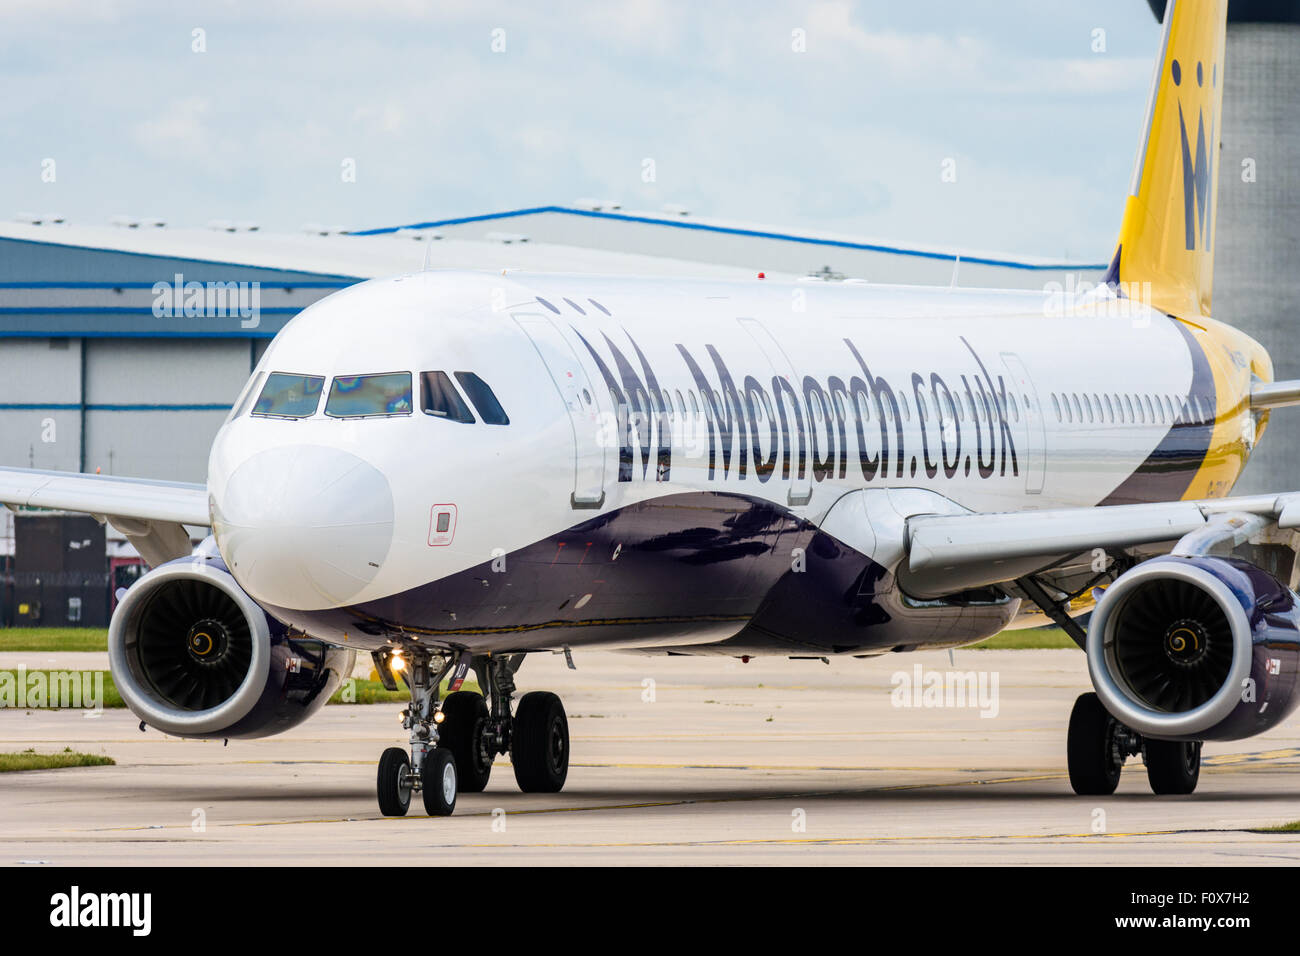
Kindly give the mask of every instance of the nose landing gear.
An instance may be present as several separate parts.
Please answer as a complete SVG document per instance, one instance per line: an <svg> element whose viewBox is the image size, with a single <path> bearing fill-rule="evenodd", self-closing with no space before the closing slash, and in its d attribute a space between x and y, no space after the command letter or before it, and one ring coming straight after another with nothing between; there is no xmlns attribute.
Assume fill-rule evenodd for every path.
<svg viewBox="0 0 1300 956"><path fill-rule="evenodd" d="M417 648L406 653L400 672L411 691L411 703L402 714L402 726L410 731L409 753L399 748L390 748L382 755L378 766L377 789L380 812L387 816L403 816L408 812L412 795L420 792L427 813L431 816L448 816L454 811L458 786L455 760L450 751L439 745L438 691L441 680L453 666L454 656L443 659L436 675L431 666L433 658L428 651ZM384 650L373 653L376 668L385 686L395 690L394 665L398 658L394 651Z"/></svg>

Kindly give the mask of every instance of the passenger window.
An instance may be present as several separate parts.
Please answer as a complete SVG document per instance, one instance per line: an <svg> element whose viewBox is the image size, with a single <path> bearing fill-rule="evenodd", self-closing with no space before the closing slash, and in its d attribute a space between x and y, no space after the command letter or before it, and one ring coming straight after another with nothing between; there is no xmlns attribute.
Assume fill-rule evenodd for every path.
<svg viewBox="0 0 1300 956"><path fill-rule="evenodd" d="M421 372L421 409L426 414L462 423L473 423L475 418L446 373L441 371Z"/></svg>
<svg viewBox="0 0 1300 956"><path fill-rule="evenodd" d="M314 415L318 407L324 381L324 376L309 376L277 372L269 375L266 383L252 411L252 415L260 417L305 418Z"/></svg>
<svg viewBox="0 0 1300 956"><path fill-rule="evenodd" d="M490 387L474 372L456 372L455 376L481 418L486 424L497 425L509 425L509 419Z"/></svg>
<svg viewBox="0 0 1300 956"><path fill-rule="evenodd" d="M326 416L338 418L377 417L408 415L412 412L411 377L409 372L349 376L337 376L333 379L325 408Z"/></svg>

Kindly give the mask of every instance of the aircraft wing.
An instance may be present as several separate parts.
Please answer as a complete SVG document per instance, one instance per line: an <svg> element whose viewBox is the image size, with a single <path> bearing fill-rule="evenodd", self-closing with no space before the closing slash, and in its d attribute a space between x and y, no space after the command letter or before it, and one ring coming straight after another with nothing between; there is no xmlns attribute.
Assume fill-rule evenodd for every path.
<svg viewBox="0 0 1300 956"><path fill-rule="evenodd" d="M1111 506L1003 513L976 513L953 515L916 515L907 520L907 554L903 571L917 596L931 596L1018 579L1056 561L1093 550L1114 551L1177 540L1212 525L1231 532L1234 520L1244 535L1256 529L1248 519L1257 518L1284 530L1300 528L1300 493Z"/></svg>
<svg viewBox="0 0 1300 956"><path fill-rule="evenodd" d="M36 508L87 513L107 521L125 535L149 563L155 565L191 553L190 537L184 526L207 527L210 523L206 485L118 477L22 469L0 468L0 503L15 508Z"/></svg>

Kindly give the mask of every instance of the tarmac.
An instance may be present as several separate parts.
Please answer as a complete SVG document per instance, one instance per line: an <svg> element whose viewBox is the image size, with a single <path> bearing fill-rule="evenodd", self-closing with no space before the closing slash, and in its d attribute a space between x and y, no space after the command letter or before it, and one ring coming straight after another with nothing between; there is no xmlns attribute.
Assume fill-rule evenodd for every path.
<svg viewBox="0 0 1300 956"><path fill-rule="evenodd" d="M1260 829L1300 819L1300 715L1256 739L1206 745L1200 786L1190 797L1151 795L1140 758L1130 758L1115 796L1079 798L1070 791L1065 764L1066 725L1074 697L1090 688L1081 652L957 650L874 658L817 660L692 658L575 651L575 671L558 655L533 655L518 674L520 693L540 688L561 694L570 720L572 760L566 788L557 795L520 794L507 758L499 758L485 792L460 795L454 817L428 818L416 798L406 818L382 818L375 799L375 764L382 749L404 743L395 705L335 705L283 736L251 741L188 741L143 731L129 711L0 711L0 751L80 751L110 755L117 766L0 774L0 865L549 864L775 864L890 865L971 864L1172 865L1295 864L1300 861L1300 833L1265 833ZM934 674L974 672L985 693L972 700L932 701L910 687L919 667L922 684ZM0 654L0 667L103 667L105 655Z"/></svg>

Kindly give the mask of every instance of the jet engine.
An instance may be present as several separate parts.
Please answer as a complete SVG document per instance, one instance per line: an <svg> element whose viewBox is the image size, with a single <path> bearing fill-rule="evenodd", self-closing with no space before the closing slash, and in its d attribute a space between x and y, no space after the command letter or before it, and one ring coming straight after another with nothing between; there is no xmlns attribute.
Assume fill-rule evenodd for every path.
<svg viewBox="0 0 1300 956"><path fill-rule="evenodd" d="M1164 557L1149 560L1121 575L1100 600L1092 616L1086 644L1090 676L1102 704L1119 721L1147 737L1175 740L1233 740L1253 736L1278 724L1300 704L1296 675L1300 662L1300 596L1270 574L1243 560L1215 556Z"/></svg>
<svg viewBox="0 0 1300 956"><path fill-rule="evenodd" d="M125 703L146 724L171 735L194 738L247 738L269 736L294 727L322 708L352 668L355 653L306 637L291 635L283 624L269 617L237 584L218 554L198 554L161 565L145 575L124 594L110 621L108 647L112 677Z"/></svg>

